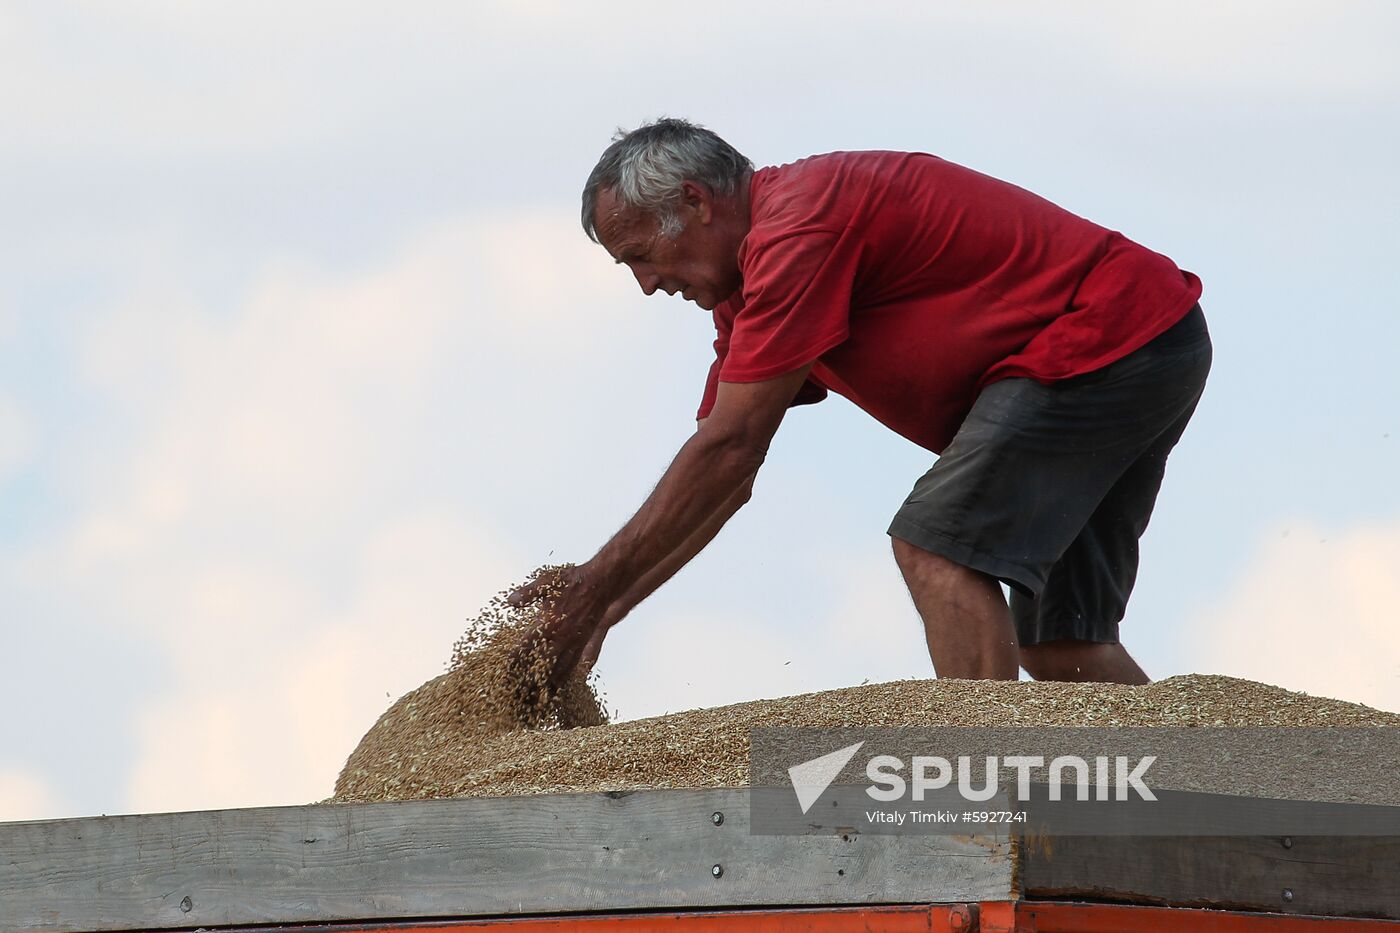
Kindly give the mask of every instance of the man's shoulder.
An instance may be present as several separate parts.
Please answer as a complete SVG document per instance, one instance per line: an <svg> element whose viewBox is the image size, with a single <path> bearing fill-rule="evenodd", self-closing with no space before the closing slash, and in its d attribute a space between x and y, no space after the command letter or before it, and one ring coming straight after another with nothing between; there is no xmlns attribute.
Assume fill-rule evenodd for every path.
<svg viewBox="0 0 1400 933"><path fill-rule="evenodd" d="M788 163L767 167L764 171L787 172L785 171L831 169L843 166L864 166L903 162L910 159L934 159L939 158L927 152L915 151L883 150L837 150L808 156Z"/></svg>
<svg viewBox="0 0 1400 933"><path fill-rule="evenodd" d="M774 235L815 225L841 227L864 205L882 200L880 195L913 182L925 172L949 164L927 153L879 150L829 152L757 170L751 186L752 217L755 228Z"/></svg>
<svg viewBox="0 0 1400 933"><path fill-rule="evenodd" d="M842 150L811 155L791 162L761 168L755 177L768 184L808 182L813 179L835 177L846 173L875 172L897 170L913 161L926 160L940 161L936 156L921 152L881 150Z"/></svg>

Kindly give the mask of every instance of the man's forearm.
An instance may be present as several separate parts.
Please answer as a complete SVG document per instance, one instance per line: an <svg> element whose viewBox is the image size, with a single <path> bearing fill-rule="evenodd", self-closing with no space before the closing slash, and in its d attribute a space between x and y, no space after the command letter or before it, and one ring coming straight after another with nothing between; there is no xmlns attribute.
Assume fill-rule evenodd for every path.
<svg viewBox="0 0 1400 933"><path fill-rule="evenodd" d="M609 614L613 623L624 617L673 576L710 543L726 523L749 500L750 486L746 483L717 510L678 548L656 565L614 602Z"/></svg>
<svg viewBox="0 0 1400 933"><path fill-rule="evenodd" d="M769 444L813 364L807 364L782 375L752 383L719 383L713 407L697 432L687 440L637 514L591 560L563 570L567 585L549 602L538 629L555 654L549 677L556 690L580 663L594 660L615 608L627 607L625 600L639 601L700 550L744 501L743 493L764 461ZM512 605L524 605L547 594L535 583L511 594Z"/></svg>
<svg viewBox="0 0 1400 933"><path fill-rule="evenodd" d="M763 459L763 453L738 446L701 429L687 441L638 513L605 545L591 561L616 600L638 588L674 554L681 552L742 489L751 481ZM695 547L676 564L676 570L709 541L737 507L737 503ZM670 576L669 572L658 579L653 589Z"/></svg>

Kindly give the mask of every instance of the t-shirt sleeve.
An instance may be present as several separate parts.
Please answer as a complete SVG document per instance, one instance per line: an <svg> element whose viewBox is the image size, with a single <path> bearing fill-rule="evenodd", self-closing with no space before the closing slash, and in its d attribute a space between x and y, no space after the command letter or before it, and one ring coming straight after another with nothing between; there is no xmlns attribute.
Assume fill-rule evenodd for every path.
<svg viewBox="0 0 1400 933"><path fill-rule="evenodd" d="M719 371L724 360L725 349L727 348L727 334L720 328L718 315L716 318L717 334L714 346L716 357L709 368L702 400L696 415L696 420L702 420L708 416L712 410L717 396L718 380Z"/></svg>
<svg viewBox="0 0 1400 933"><path fill-rule="evenodd" d="M743 264L744 272L743 304L735 316L716 375L718 381L753 382L777 377L810 363L848 338L851 299L859 258L859 239L849 231L817 230L792 234L751 246Z"/></svg>
<svg viewBox="0 0 1400 933"><path fill-rule="evenodd" d="M732 327L730 319L721 309L717 309L714 315L716 334L714 345L715 358L709 368L702 400L696 415L697 421L708 417L713 408L717 395L720 372L727 355ZM827 397L827 389L810 377L799 390L789 407L818 403Z"/></svg>

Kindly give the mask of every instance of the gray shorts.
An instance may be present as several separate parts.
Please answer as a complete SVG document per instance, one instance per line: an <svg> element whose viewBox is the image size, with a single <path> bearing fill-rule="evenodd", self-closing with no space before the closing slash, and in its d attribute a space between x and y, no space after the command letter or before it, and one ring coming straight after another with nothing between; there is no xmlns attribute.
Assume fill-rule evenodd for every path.
<svg viewBox="0 0 1400 933"><path fill-rule="evenodd" d="M1183 320L1136 352L1095 372L1047 385L1025 378L1004 379L985 387L948 448L916 485L889 527L890 535L1002 580L1011 588L1011 607L1022 646L1068 638L1114 644L1138 567L1138 541L1148 524L1169 455L1194 411L1209 373L1213 348L1199 304Z"/></svg>

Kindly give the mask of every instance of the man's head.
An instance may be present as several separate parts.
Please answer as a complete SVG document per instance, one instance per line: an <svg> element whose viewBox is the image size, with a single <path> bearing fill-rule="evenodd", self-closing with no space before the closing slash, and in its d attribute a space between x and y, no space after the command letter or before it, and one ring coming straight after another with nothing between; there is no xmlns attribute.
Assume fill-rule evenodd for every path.
<svg viewBox="0 0 1400 933"><path fill-rule="evenodd" d="M748 181L754 169L751 162L717 135L685 120L663 119L629 132L619 131L591 173L583 191L582 219L585 232L632 272L647 295L659 290L678 294L709 310L738 290L741 283L737 254L749 226Z"/></svg>

